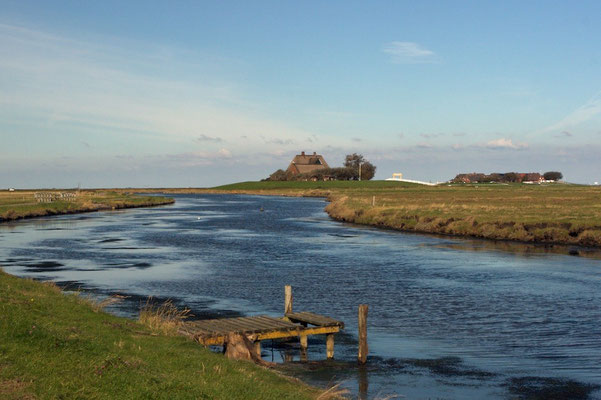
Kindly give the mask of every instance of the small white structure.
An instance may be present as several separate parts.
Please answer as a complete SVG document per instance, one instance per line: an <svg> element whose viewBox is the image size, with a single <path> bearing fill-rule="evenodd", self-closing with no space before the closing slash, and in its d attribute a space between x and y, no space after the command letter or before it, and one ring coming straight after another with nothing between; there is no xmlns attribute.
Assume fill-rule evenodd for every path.
<svg viewBox="0 0 601 400"><path fill-rule="evenodd" d="M14 192L15 190L15 188L9 188L8 191L10 192Z"/></svg>
<svg viewBox="0 0 601 400"><path fill-rule="evenodd" d="M392 178L388 178L384 180L389 181L394 181L412 183L420 184L430 186L435 186L441 182L436 183L420 181L407 179L403 179L403 174L401 173L393 173Z"/></svg>

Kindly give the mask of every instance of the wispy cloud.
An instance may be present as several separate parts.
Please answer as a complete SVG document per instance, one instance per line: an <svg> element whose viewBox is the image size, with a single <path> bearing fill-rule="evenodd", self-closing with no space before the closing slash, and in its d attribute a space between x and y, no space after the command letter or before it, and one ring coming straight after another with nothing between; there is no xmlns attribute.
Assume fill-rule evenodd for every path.
<svg viewBox="0 0 601 400"><path fill-rule="evenodd" d="M282 146L285 145L290 145L294 143L295 142L291 139L281 139L277 138L273 139L269 138L263 138L264 142L267 144L273 144Z"/></svg>
<svg viewBox="0 0 601 400"><path fill-rule="evenodd" d="M498 139L492 140L483 144L483 148L484 147L491 149L524 149L528 147L528 143L513 143L512 139L502 138Z"/></svg>
<svg viewBox="0 0 601 400"><path fill-rule="evenodd" d="M539 133L546 133L568 131L578 125L584 123L601 114L601 92L599 92L586 103L568 115L558 122L547 127L541 130Z"/></svg>
<svg viewBox="0 0 601 400"><path fill-rule="evenodd" d="M431 63L436 62L436 56L434 52L425 48L414 42L409 42L393 41L383 46L382 51L390 56L391 61L394 63L400 64Z"/></svg>
<svg viewBox="0 0 601 400"><path fill-rule="evenodd" d="M223 139L218 137L213 137L202 134L195 139L195 140L199 142L206 142L219 143L223 142Z"/></svg>
<svg viewBox="0 0 601 400"><path fill-rule="evenodd" d="M429 134L421 133L420 136L427 139L441 137L439 136L444 136L444 133L435 133Z"/></svg>
<svg viewBox="0 0 601 400"><path fill-rule="evenodd" d="M241 143L240 135L256 138L259 131L274 147L298 137L312 137L314 133L291 125L274 117L257 112L257 103L246 101L246 94L240 91L235 83L227 81L218 76L164 73L165 65L176 71L192 71L204 62L201 54L191 65L186 57L178 57L177 48L167 52L175 55L164 61L164 46L157 45L157 49L139 48L132 44L113 43L111 38L90 42L77 40L30 29L0 23L0 46L12 57L0 57L0 72L5 84L0 94L0 121L10 123L15 115L28 116L22 119L29 127L29 135L53 135L53 139L46 151L63 154L75 151L66 131L76 132L82 140L111 152L127 137L132 138L135 134L139 145L134 150L138 155L143 152L182 151L191 140L203 143L231 143L232 154L265 151L265 142L258 140ZM31 137L26 137L23 141L40 142Z"/></svg>
<svg viewBox="0 0 601 400"><path fill-rule="evenodd" d="M567 131L563 131L559 133L553 136L560 138L572 137L574 135L571 132Z"/></svg>

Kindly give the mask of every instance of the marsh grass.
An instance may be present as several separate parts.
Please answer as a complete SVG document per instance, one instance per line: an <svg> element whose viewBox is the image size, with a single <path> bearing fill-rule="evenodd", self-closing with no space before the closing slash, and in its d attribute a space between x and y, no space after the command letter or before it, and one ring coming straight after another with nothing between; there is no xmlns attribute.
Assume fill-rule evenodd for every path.
<svg viewBox="0 0 601 400"><path fill-rule="evenodd" d="M140 309L139 318L139 322L148 327L152 332L167 335L177 335L180 330L184 327L184 323L186 319L192 316L191 311L187 308L179 310L170 299L161 304L158 304L152 301L152 298L148 298L144 306Z"/></svg>
<svg viewBox="0 0 601 400"><path fill-rule="evenodd" d="M523 184L455 184L430 187L407 183L386 181L336 181L332 182L245 182L217 187L210 190L219 193L247 193L267 195L302 196L326 196L331 203L325 208L329 215L337 220L404 231L462 236L535 243L576 245L587 247L601 247L601 187L566 184L527 185Z"/></svg>
<svg viewBox="0 0 601 400"><path fill-rule="evenodd" d="M0 222L26 218L94 211L160 205L173 203L174 199L156 196L141 196L122 191L92 191L58 190L56 191L40 191L54 193L68 192L77 194L74 201L66 201L58 200L48 203L38 203L34 196L37 191L0 192Z"/></svg>
<svg viewBox="0 0 601 400"><path fill-rule="evenodd" d="M345 399L348 394L350 393L348 389L341 387L342 382L340 382L331 386L321 393L315 400L328 400Z"/></svg>
<svg viewBox="0 0 601 400"><path fill-rule="evenodd" d="M91 307L95 312L99 312L104 310L108 307L120 303L128 297L124 296L115 294L105 298L99 301L97 299L90 297L86 297Z"/></svg>

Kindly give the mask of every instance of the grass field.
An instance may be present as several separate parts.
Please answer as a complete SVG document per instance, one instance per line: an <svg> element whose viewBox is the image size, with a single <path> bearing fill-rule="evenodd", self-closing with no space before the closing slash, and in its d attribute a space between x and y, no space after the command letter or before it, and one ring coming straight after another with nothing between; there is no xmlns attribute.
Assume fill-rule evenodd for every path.
<svg viewBox="0 0 601 400"><path fill-rule="evenodd" d="M262 399L311 399L321 395L318 390L297 382L245 361L230 361L185 338L160 334L135 321L113 316L103 312L87 299L71 294L65 294L51 283L42 283L12 276L0 271L0 399Z"/></svg>
<svg viewBox="0 0 601 400"><path fill-rule="evenodd" d="M72 191L30 191L0 192L0 222L18 219L51 215L114 209L161 205L173 203L173 199L154 196L140 196L131 194L124 191ZM36 193L52 194L57 195L61 193L71 193L76 194L71 201L61 200L56 200L46 203L38 202L35 197Z"/></svg>
<svg viewBox="0 0 601 400"><path fill-rule="evenodd" d="M525 184L456 184L431 187L401 182L381 181L343 182L245 182L213 188L213 192L250 193L268 195L303 196L327 196L331 202L326 209L329 215L338 220L405 231L476 237L500 240L601 247L601 187L566 184L529 185Z"/></svg>

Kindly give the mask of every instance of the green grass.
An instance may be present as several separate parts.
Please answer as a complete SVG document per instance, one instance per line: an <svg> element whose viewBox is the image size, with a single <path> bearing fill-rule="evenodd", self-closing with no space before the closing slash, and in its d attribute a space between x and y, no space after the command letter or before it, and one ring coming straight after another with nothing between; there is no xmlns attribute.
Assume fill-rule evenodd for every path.
<svg viewBox="0 0 601 400"><path fill-rule="evenodd" d="M34 196L36 192L30 191L0 192L0 221L4 221L25 218L62 214L137 207L161 205L173 203L173 199L156 196L141 196L121 191L64 191L41 191L49 193L61 193L69 192L78 194L73 201L58 200L48 203L39 203Z"/></svg>
<svg viewBox="0 0 601 400"><path fill-rule="evenodd" d="M524 184L445 184L433 187L389 181L336 181L332 182L246 182L212 188L216 192L249 193L298 196L325 196L332 202L326 209L330 216L338 220L406 231L476 237L500 240L601 247L601 187L565 184L528 185Z"/></svg>
<svg viewBox="0 0 601 400"><path fill-rule="evenodd" d="M356 190L367 189L383 189L388 188L392 189L400 187L414 186L415 185L403 182L383 181L321 181L317 182L307 181L264 181L260 182L256 181L249 181L213 187L216 190L260 190L266 191L273 190L284 190L289 189L296 190L335 189L352 189Z"/></svg>
<svg viewBox="0 0 601 400"><path fill-rule="evenodd" d="M245 361L230 361L185 338L157 334L139 323L95 310L88 300L62 292L54 285L15 277L0 271L0 398L5 399L248 399L303 399L314 398L319 394L317 390Z"/></svg>

